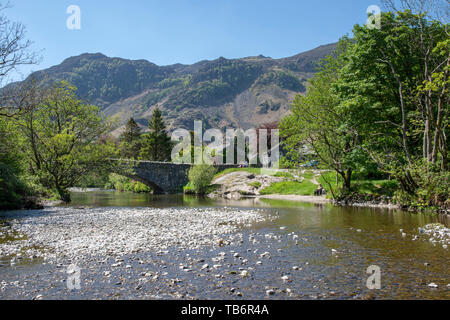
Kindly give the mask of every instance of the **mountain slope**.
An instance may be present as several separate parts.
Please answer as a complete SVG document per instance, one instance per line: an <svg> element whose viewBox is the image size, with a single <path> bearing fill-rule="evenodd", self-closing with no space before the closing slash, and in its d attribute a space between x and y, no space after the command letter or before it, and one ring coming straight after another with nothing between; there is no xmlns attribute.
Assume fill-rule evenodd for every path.
<svg viewBox="0 0 450 320"><path fill-rule="evenodd" d="M132 116L143 126L150 117L155 107L159 106L170 128L184 127L192 130L194 120L203 120L205 127L237 127L248 128L279 119L286 113L295 95L304 93L307 79L313 75L318 61L333 52L336 44L331 44L287 58L275 59L262 56L233 59L220 58L212 61L202 61L192 65L177 64L169 66L158 66L145 60L129 60L118 58L110 58L100 53L92 54L84 54L66 59L59 65L37 72L33 75L51 82L59 80L67 80L76 86L79 97L99 106L107 116L117 116L121 125Z"/></svg>

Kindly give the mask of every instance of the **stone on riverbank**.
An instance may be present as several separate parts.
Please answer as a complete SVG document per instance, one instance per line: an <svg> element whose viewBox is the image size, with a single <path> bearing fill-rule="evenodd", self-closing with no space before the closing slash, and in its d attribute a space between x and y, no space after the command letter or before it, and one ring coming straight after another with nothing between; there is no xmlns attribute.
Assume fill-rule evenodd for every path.
<svg viewBox="0 0 450 320"><path fill-rule="evenodd" d="M269 186L274 183L284 181L285 178L266 175L257 175L244 171L239 171L237 172L233 172L217 178L212 181L212 184L219 186L216 191L208 196L211 198L223 197L229 199L239 199L245 196L255 196L260 195L259 191Z"/></svg>
<svg viewBox="0 0 450 320"><path fill-rule="evenodd" d="M26 239L0 244L0 256L14 255L21 252L23 248L42 247L45 253L43 257L55 259L62 256L75 260L89 256L103 255L108 256L119 256L131 253L168 249L172 247L187 249L195 249L203 247L216 245L223 236L236 231L240 226L249 225L254 222L261 221L265 219L259 210L218 209L203 209L191 208L185 209L131 208L124 209L118 208L79 210L71 208L54 208L37 211L22 211L11 213L10 227L13 232L26 235Z"/></svg>

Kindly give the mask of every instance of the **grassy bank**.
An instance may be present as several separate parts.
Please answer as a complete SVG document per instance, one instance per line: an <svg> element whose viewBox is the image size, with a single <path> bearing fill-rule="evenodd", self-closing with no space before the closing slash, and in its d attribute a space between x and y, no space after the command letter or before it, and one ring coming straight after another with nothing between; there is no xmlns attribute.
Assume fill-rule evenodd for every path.
<svg viewBox="0 0 450 320"><path fill-rule="evenodd" d="M284 195L292 195L313 196L315 191L320 183L327 190L327 198L331 198L335 195L339 195L343 182L341 177L336 178L335 172L331 171L323 171L319 173L311 170L290 170L288 171L279 171L273 176L285 178L285 181L274 183L260 191L260 195L271 195L275 194ZM378 196L384 196L393 197L395 190L399 188L396 180L379 180L353 179L352 184L355 193L377 197ZM248 172L256 175L261 174L261 169L257 168L231 168L217 173L213 178L218 178L234 172ZM185 189L189 190L188 185ZM215 189L211 188L212 192Z"/></svg>
<svg viewBox="0 0 450 320"><path fill-rule="evenodd" d="M302 181L304 182L286 181L275 183L268 187L260 191L260 195L269 195L273 194L288 195L313 195L315 190L316 190L318 186L307 180Z"/></svg>
<svg viewBox="0 0 450 320"><path fill-rule="evenodd" d="M219 178L226 175L230 173L237 172L248 172L254 174L259 174L261 173L261 169L259 168L229 168L217 173L214 177L213 179Z"/></svg>

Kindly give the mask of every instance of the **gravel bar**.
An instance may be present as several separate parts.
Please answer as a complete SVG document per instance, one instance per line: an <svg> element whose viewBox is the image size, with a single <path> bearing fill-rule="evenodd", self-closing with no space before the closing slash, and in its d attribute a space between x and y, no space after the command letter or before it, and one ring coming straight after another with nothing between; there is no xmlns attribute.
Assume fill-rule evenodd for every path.
<svg viewBox="0 0 450 320"><path fill-rule="evenodd" d="M134 253L164 250L175 247L179 249L194 249L221 244L223 235L229 234L254 223L263 221L267 218L261 210L244 210L225 208L202 209L196 208L185 208L181 209L171 208L101 208L88 210L72 208L50 208L38 211L25 211L6 214L5 218L9 218L7 224L1 227L1 237L13 237L16 241L10 241L0 244L0 257L16 255L34 258L43 258L51 260L63 257L76 261L89 256L109 255L118 256Z"/></svg>

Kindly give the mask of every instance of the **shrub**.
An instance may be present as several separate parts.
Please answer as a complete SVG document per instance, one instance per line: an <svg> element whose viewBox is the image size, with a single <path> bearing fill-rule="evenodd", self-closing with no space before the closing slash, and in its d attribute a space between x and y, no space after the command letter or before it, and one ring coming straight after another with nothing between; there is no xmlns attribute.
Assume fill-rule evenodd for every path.
<svg viewBox="0 0 450 320"><path fill-rule="evenodd" d="M217 171L217 169L210 165L203 164L201 165L196 165L191 168L188 175L190 188L197 194L204 194L207 190L209 186Z"/></svg>
<svg viewBox="0 0 450 320"><path fill-rule="evenodd" d="M152 192L152 189L146 185L140 182L115 174L110 174L108 183L105 185L105 189L114 189L118 191L124 192L143 193L148 193Z"/></svg>
<svg viewBox="0 0 450 320"><path fill-rule="evenodd" d="M93 172L93 173L83 176L83 177L75 186L75 187L84 188L102 188L107 184L110 182L109 179L109 173L99 172ZM109 188L107 189L113 189L113 187Z"/></svg>
<svg viewBox="0 0 450 320"><path fill-rule="evenodd" d="M259 188L261 187L261 183L257 181L255 182L247 183L248 185L253 187L255 188Z"/></svg>
<svg viewBox="0 0 450 320"><path fill-rule="evenodd" d="M23 194L25 189L23 185L16 176L11 168L5 164L0 162L0 210L17 209L21 207L22 202L22 198L21 194Z"/></svg>
<svg viewBox="0 0 450 320"><path fill-rule="evenodd" d="M399 189L395 194L395 201L402 206L409 207L419 210L430 208L450 209L450 203L449 193L450 185L450 171L440 171L439 164L434 165L426 163L425 161L419 161L409 167L413 179L417 186L413 193L409 193Z"/></svg>

